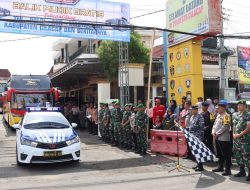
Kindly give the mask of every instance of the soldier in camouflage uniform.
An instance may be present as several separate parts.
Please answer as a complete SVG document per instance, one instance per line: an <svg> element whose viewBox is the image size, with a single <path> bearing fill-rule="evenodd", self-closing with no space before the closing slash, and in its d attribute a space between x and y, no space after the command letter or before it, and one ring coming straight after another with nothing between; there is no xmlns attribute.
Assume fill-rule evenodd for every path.
<svg viewBox="0 0 250 190"><path fill-rule="evenodd" d="M235 177L245 177L246 175L245 166L248 168L249 172L248 176L245 180L250 181L250 113L246 111L246 101L239 101L238 104L238 112L233 115L233 124L234 128L233 133L234 142L233 144L234 156L236 159L237 164L239 165L240 169L239 173L236 174Z"/></svg>
<svg viewBox="0 0 250 190"><path fill-rule="evenodd" d="M110 143L114 143L115 142L114 133L114 128L115 114L115 105L116 101L114 101L111 103L113 107L110 111L111 115L110 123L109 128Z"/></svg>
<svg viewBox="0 0 250 190"><path fill-rule="evenodd" d="M123 140L124 144L123 148L131 149L132 147L132 133L130 123L130 116L132 115L131 108L132 105L130 104L126 104L125 107L125 111L123 112L122 123L122 127L124 135L123 138L124 136Z"/></svg>
<svg viewBox="0 0 250 190"><path fill-rule="evenodd" d="M196 137L199 138L200 141L203 141L204 137L204 117L200 114L198 112L198 106L192 106L191 118L190 116L189 121L189 126L188 124L187 128L191 134L192 134ZM203 165L201 162L200 163L196 163L198 164L192 168L196 170L194 171L202 171L204 170Z"/></svg>
<svg viewBox="0 0 250 190"><path fill-rule="evenodd" d="M143 104L140 104L137 106L138 110L135 119L135 127L138 128L137 141L138 139L138 151L135 153L141 153L141 155L145 155L147 151L147 141L146 137L147 123L147 116L144 111L144 107Z"/></svg>
<svg viewBox="0 0 250 190"><path fill-rule="evenodd" d="M109 131L110 115L110 111L108 107L108 103L105 103L104 106L104 113L103 120L102 120L104 132L104 136L103 138L105 142L108 142L109 140Z"/></svg>
<svg viewBox="0 0 250 190"><path fill-rule="evenodd" d="M118 146L122 145L121 144L121 138L120 140L121 132L121 111L119 102L117 102L115 103L114 116L114 136L115 144L113 145Z"/></svg>
<svg viewBox="0 0 250 190"><path fill-rule="evenodd" d="M102 121L103 123L104 111L104 105L101 101L100 105L100 109L98 113L98 121L100 134L103 139L104 136L104 130L103 125Z"/></svg>

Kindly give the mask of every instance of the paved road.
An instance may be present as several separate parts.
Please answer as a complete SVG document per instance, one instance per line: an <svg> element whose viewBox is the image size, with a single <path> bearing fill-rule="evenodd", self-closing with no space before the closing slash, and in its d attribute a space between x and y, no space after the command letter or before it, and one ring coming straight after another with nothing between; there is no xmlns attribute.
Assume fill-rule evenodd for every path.
<svg viewBox="0 0 250 190"><path fill-rule="evenodd" d="M175 166L175 158L161 155L149 155L142 157L131 152L127 152L111 146L104 144L96 137L85 132L79 131L79 135L81 138L82 146L80 163L48 164L44 165L31 165L20 167L17 166L15 160L15 133L0 122L0 189L3 190L23 189L21 190L66 189L82 189L95 190L106 189L111 190L116 189L123 190L143 190L180 189L228 189L235 189L239 190L248 189L250 183L246 183L243 179L236 179L232 177L223 177L210 171L216 166L213 164L205 166L206 171L199 173L190 170L190 173L184 172L173 172L169 173L168 171ZM184 166L193 167L194 163L182 159L181 162ZM0 121L3 119L0 115Z"/></svg>

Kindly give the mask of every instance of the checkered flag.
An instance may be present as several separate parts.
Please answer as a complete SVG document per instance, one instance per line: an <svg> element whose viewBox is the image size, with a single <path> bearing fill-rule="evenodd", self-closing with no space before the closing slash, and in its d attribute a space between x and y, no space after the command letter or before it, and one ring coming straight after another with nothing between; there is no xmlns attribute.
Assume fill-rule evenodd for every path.
<svg viewBox="0 0 250 190"><path fill-rule="evenodd" d="M200 139L196 137L192 134L187 131L187 130L180 127L181 130L184 134L188 143L188 145L193 155L198 163L203 163L208 161L212 161L215 157L214 155L209 148L206 147L204 143L200 141Z"/></svg>

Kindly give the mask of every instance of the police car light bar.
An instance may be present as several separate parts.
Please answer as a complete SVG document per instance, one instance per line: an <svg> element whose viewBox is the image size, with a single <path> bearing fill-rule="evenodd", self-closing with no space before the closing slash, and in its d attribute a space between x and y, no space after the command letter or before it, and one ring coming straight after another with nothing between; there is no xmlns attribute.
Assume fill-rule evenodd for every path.
<svg viewBox="0 0 250 190"><path fill-rule="evenodd" d="M25 109L29 112L38 112L41 111L39 112L44 111L50 112L48 111L55 112L60 112L61 111L60 107L28 107Z"/></svg>

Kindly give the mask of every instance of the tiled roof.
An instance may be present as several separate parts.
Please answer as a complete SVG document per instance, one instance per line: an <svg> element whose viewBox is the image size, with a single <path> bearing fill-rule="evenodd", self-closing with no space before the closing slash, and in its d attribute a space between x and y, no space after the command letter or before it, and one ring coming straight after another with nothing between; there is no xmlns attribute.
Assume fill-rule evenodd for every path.
<svg viewBox="0 0 250 190"><path fill-rule="evenodd" d="M159 58L164 57L164 49L163 45L160 45L153 48L153 58Z"/></svg>
<svg viewBox="0 0 250 190"><path fill-rule="evenodd" d="M8 78L12 75L11 74L8 69L0 69L0 77L7 78Z"/></svg>

